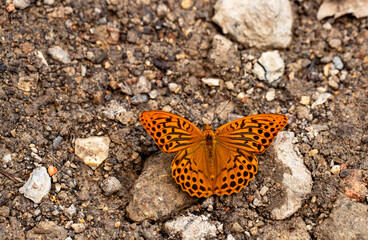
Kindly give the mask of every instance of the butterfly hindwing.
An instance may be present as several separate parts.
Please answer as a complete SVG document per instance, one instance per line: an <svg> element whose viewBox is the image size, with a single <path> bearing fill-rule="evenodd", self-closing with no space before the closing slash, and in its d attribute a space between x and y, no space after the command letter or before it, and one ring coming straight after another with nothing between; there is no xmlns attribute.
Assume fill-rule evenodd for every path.
<svg viewBox="0 0 368 240"><path fill-rule="evenodd" d="M142 124L145 129L151 136L160 149L166 153L174 153L189 147L201 139L202 131L197 127L189 121L177 115L162 111L147 111L141 113L139 117Z"/></svg>
<svg viewBox="0 0 368 240"><path fill-rule="evenodd" d="M184 191L188 192L191 196L202 197L208 197L213 194L212 187L206 168L205 164L207 164L206 160L205 151L203 144L199 144L198 146L192 147L186 149L181 151L177 154L172 162L172 175L177 183L179 184Z"/></svg>
<svg viewBox="0 0 368 240"><path fill-rule="evenodd" d="M216 178L214 190L214 194L221 196L224 195L229 195L233 193L237 193L248 184L249 181L253 179L258 169L258 161L255 155L251 153L242 150L232 151L220 145L218 145L215 150L215 158L217 162L219 171L217 174Z"/></svg>
<svg viewBox="0 0 368 240"><path fill-rule="evenodd" d="M215 133L217 139L220 144L225 147L235 152L239 149L249 152L259 154L264 152L270 145L279 132L284 128L288 121L287 117L282 115L276 114L258 114L260 115L255 115L241 118L226 124L217 129Z"/></svg>

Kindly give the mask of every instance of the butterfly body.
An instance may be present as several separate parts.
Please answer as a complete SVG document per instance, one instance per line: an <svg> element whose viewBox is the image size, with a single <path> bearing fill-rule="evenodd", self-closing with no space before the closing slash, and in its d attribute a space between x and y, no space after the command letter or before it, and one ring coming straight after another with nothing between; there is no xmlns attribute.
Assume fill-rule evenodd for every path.
<svg viewBox="0 0 368 240"><path fill-rule="evenodd" d="M211 126L207 124L202 132L200 129L187 120L177 115L162 111L148 111L140 114L140 120L143 126L152 137L160 149L166 153L177 153L172 163L172 174L178 184L192 196L203 197L208 197L214 194L221 196L239 192L254 176L257 171L258 162L255 154L263 153L269 146L278 133L287 123L287 117L277 114L263 114L245 117L223 125L214 132Z"/></svg>

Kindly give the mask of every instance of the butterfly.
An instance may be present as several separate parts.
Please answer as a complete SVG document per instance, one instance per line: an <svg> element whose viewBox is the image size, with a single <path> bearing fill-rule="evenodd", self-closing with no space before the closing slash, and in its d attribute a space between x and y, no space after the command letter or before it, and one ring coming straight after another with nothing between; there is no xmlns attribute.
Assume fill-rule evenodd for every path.
<svg viewBox="0 0 368 240"><path fill-rule="evenodd" d="M208 197L214 194L219 196L237 193L248 184L251 179L253 179L258 169L258 161L255 155L263 153L271 144L279 132L284 128L288 121L288 117L278 114L262 114L249 116L238 119L221 126L214 132L210 125L206 124L203 132L196 126L189 121L177 115L163 111L147 111L141 113L139 117L141 123L145 129L150 135L161 150L166 153L177 153L171 164L172 171L172 175L181 188L192 196L201 197Z"/></svg>

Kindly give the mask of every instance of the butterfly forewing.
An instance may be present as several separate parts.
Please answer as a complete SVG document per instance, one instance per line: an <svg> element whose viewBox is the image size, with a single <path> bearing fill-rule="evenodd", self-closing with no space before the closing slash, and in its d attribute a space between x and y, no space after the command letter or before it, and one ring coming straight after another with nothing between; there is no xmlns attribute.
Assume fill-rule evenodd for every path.
<svg viewBox="0 0 368 240"><path fill-rule="evenodd" d="M250 116L242 118L236 120L226 124L217 129L215 133L217 141L224 147L236 152L239 149L249 152L259 154L264 152L270 145L279 132L284 128L288 121L287 117L282 115L276 114L260 114L258 115Z"/></svg>
<svg viewBox="0 0 368 240"><path fill-rule="evenodd" d="M177 115L162 111L149 111L145 112L142 112L139 117L142 124L145 129L151 136L160 149L166 153L173 153L187 148L200 141L201 140L202 132L199 128L194 125L189 121Z"/></svg>

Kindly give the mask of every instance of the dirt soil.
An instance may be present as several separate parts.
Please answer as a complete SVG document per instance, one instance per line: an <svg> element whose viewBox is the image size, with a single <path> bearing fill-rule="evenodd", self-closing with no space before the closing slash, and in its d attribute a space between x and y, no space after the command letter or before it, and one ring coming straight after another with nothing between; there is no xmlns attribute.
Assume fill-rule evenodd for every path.
<svg viewBox="0 0 368 240"><path fill-rule="evenodd" d="M252 114L277 112L289 116L289 123L284 130L294 132L298 140L297 145L313 180L313 189L295 216L301 218L311 227L308 231L312 239L316 238L313 230L328 217L339 194L346 193L346 176L352 171L359 171L364 184L368 182L367 152L368 148L368 19L349 16L319 21L315 17L321 1L292 1L294 14L293 41L290 48L278 51L285 62L286 70L280 82L273 86L257 79L246 67L255 62L243 56L261 57L262 50L246 48L234 42L238 47L239 67L223 71L224 67L211 62L208 57L214 35L223 33L212 21L214 0L197 0L191 9L182 9L179 1L169 0L163 1L170 10L165 14L158 10L160 1L106 1L100 0L78 1L56 1L51 7L42 1L32 1L27 9L8 12L8 1L0 0L0 158L11 154L11 161L0 160L0 168L8 174L0 174L0 230L6 239L25 239L27 233L39 223L48 220L68 229L68 236L75 239L177 239L163 229L163 221L134 222L126 215L126 207L131 199L130 191L141 174L146 158L159 150L138 121L139 113L146 110L167 109L184 117L203 127L203 122L192 116L200 116L210 120L220 104L231 99L234 105L233 113L244 116ZM270 219L266 207L250 208L250 199L263 183L268 155L261 155L259 172L251 183L237 195L214 197L214 207L210 219L223 223L224 230L215 237L224 240L230 232L238 239L249 238L235 231L232 223L236 222L256 240L262 229L255 233L248 221L259 222L271 227L279 221ZM108 159L94 171L74 154L74 139L90 136L109 136L111 140ZM29 177L30 173L38 166L55 166L59 172L52 177L51 192L37 205L19 193L19 189ZM337 86L329 84L329 78L324 75L325 68L336 55L343 61L346 76L337 75ZM302 96L313 96L319 87L325 87L332 98L314 108L300 104ZM115 176L124 185L118 193L107 196L99 185L108 176ZM70 61L63 62L52 57L48 50L57 45L70 54ZM306 129L313 124L326 125L327 129L312 137ZM200 80L205 77L219 78L223 80L219 87L210 87ZM171 213L170 219L174 219L188 211L199 214L207 211L200 207ZM69 221L85 223L87 227L82 232L72 231ZM114 107L123 108L126 115L120 117L105 113ZM73 204L79 210L69 219L63 210ZM274 101L266 101L265 95L271 87L277 89ZM350 197L367 205L366 196L353 193ZM330 172L332 165L340 165L341 170L337 175ZM216 119L214 127L227 123L227 119ZM252 89L246 97L238 100L239 93ZM142 76L149 82L140 86L136 85ZM232 81L234 88L224 87L224 81ZM334 46L334 39L341 39L341 46ZM200 198L197 204L201 206L205 200ZM325 23L331 24L332 29L326 29ZM61 189L54 188L56 183L60 183ZM270 194L276 191L270 184ZM223 55L225 64L229 56Z"/></svg>

